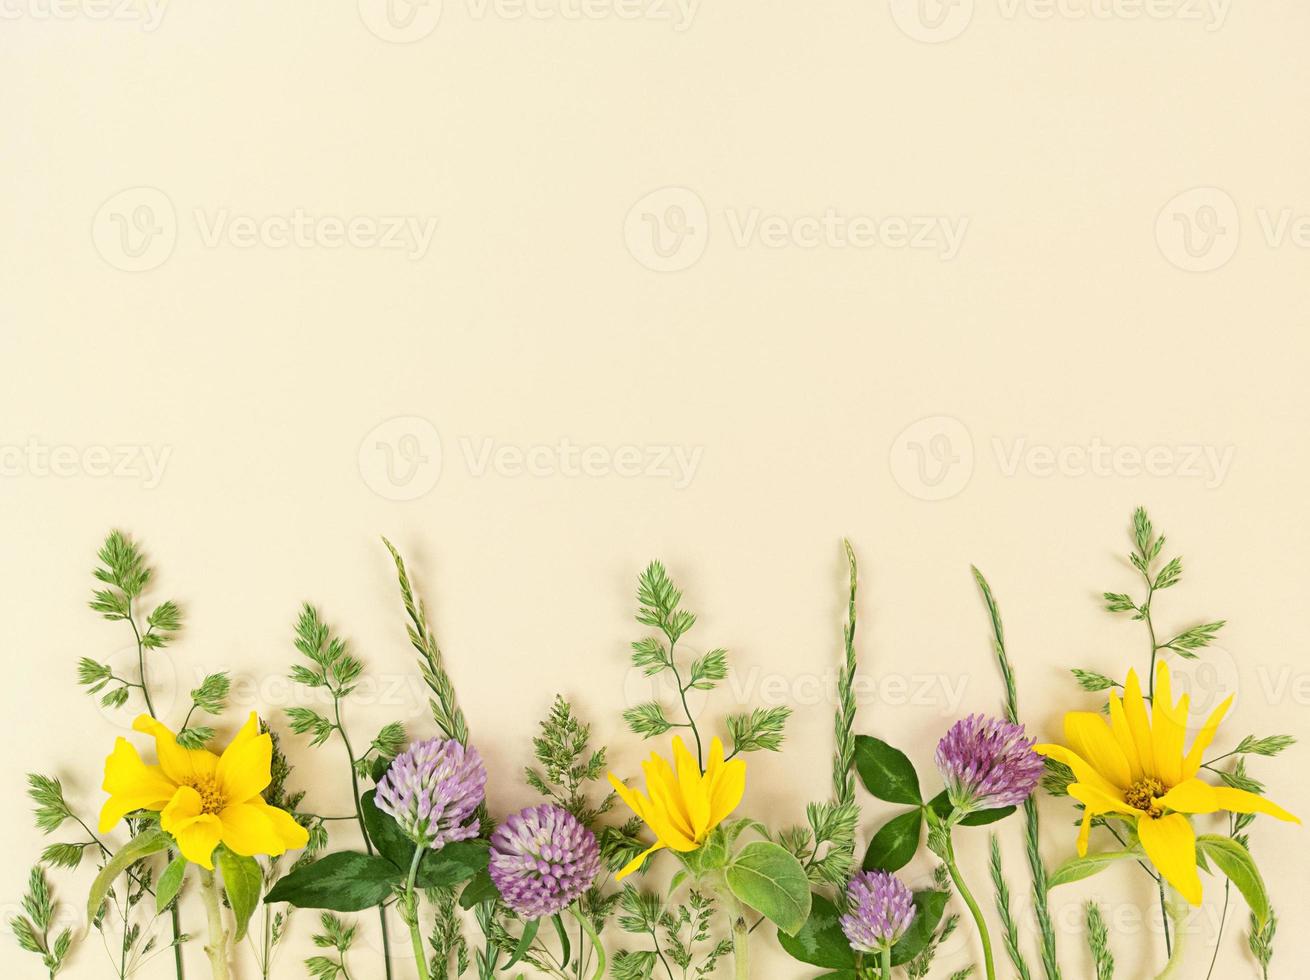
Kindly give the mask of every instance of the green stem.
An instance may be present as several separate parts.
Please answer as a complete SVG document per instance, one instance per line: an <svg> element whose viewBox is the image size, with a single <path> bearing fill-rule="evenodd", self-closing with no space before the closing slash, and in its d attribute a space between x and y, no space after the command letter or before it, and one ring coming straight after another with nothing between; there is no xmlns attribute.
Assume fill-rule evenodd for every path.
<svg viewBox="0 0 1310 980"><path fill-rule="evenodd" d="M367 854L373 856L374 850L363 816L358 777L356 769L356 758L341 717L339 692L333 690L334 710L336 728L342 739L349 760L355 816L364 842ZM392 980L392 960L388 927L385 908L381 903L378 910L383 949L385 973L387 980Z"/></svg>
<svg viewBox="0 0 1310 980"><path fill-rule="evenodd" d="M418 898L415 885L420 864L426 850L425 846L416 847L409 871L405 894L405 919L409 928L414 953L420 980L430 980L430 976L419 921Z"/></svg>
<svg viewBox="0 0 1310 980"><path fill-rule="evenodd" d="M691 685L683 686L680 674L676 664L674 652L677 640L670 636L669 660L679 692L681 703L688 720L687 727L691 729L696 744L698 767L704 772L703 751L702 742L695 719L690 710L686 695Z"/></svg>
<svg viewBox="0 0 1310 980"><path fill-rule="evenodd" d="M983 949L986 980L996 980L993 952L989 931L980 908L965 883L957 865L948 829L945 863L955 887L969 909L978 930Z"/></svg>
<svg viewBox="0 0 1310 980"><path fill-rule="evenodd" d="M890 946L884 946L881 951L881 968L883 980L892 980L892 955Z"/></svg>
<svg viewBox="0 0 1310 980"><path fill-rule="evenodd" d="M205 950L210 962L212 980L229 980L228 945L228 935L223 919L218 888L213 871L201 868L200 873L200 884L202 897L207 911L209 935Z"/></svg>
<svg viewBox="0 0 1310 980"><path fill-rule="evenodd" d="M749 980L750 972L749 942L750 931L745 918L744 911L725 883L718 889L726 909L733 919L732 936L734 967L734 980Z"/></svg>
<svg viewBox="0 0 1310 980"><path fill-rule="evenodd" d="M579 905L575 903L570 910L590 939L597 954L597 968L592 980L603 980L607 964L606 954L601 940L594 926L587 917ZM580 950L578 954L580 958L582 954Z"/></svg>
<svg viewBox="0 0 1310 980"><path fill-rule="evenodd" d="M1182 963L1185 931L1184 922L1187 912L1187 905L1173 889L1169 887L1166 908L1168 915L1174 926L1174 939L1173 946L1164 970L1157 976L1156 980L1170 980L1178 975Z"/></svg>

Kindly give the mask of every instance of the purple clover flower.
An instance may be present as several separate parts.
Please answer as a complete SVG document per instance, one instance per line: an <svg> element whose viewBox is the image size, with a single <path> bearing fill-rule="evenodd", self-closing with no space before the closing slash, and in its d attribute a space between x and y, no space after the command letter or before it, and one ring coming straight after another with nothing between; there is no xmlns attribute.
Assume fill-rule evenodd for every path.
<svg viewBox="0 0 1310 980"><path fill-rule="evenodd" d="M864 953L877 953L893 945L908 929L916 914L911 891L900 879L885 871L861 872L851 879L847 888L847 913L841 916L840 925L853 950Z"/></svg>
<svg viewBox="0 0 1310 980"><path fill-rule="evenodd" d="M487 775L477 750L453 740L435 738L413 744L394 760L378 784L375 801L377 808L393 817L407 836L421 847L439 850L447 844L476 837L481 825L474 813L484 798Z"/></svg>
<svg viewBox="0 0 1310 980"><path fill-rule="evenodd" d="M592 884L601 867L599 848L595 835L566 810L552 803L527 808L507 818L492 834L489 873L501 896L515 913L528 920L556 914L577 900Z"/></svg>
<svg viewBox="0 0 1310 980"><path fill-rule="evenodd" d="M1022 725L976 714L958 721L938 743L935 756L936 765L945 782L952 806L964 813L1019 805L1031 795L1044 770L1044 759L1033 750L1034 740L1027 739Z"/></svg>

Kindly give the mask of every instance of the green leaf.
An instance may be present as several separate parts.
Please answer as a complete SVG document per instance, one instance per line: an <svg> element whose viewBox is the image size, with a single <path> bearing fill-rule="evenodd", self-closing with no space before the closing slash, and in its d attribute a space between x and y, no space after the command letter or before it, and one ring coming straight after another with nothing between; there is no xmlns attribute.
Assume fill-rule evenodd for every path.
<svg viewBox="0 0 1310 980"><path fill-rule="evenodd" d="M918 849L922 833L922 810L914 809L891 819L878 830L871 841L865 855L862 866L865 871L879 870L896 871L902 868L912 860Z"/></svg>
<svg viewBox="0 0 1310 980"><path fill-rule="evenodd" d="M913 898L916 911L915 917L910 927L892 949L892 965L901 965L917 957L931 942L944 913L949 895L943 891L927 890L914 893Z"/></svg>
<svg viewBox="0 0 1310 980"><path fill-rule="evenodd" d="M561 968L567 968L571 957L571 945L567 930L560 915L556 912L551 918L561 945L561 953L560 962Z"/></svg>
<svg viewBox="0 0 1310 980"><path fill-rule="evenodd" d="M821 895L813 894L811 912L803 927L793 935L782 932L778 933L778 941L785 951L795 959L814 966L841 971L853 971L856 964L856 957L840 925L840 914L833 903Z"/></svg>
<svg viewBox="0 0 1310 980"><path fill-rule="evenodd" d="M404 883L404 874L382 857L365 855L355 852L338 852L306 865L281 878L265 896L265 903L285 902L298 907L326 909L341 912L359 911L379 904L387 898L394 888Z"/></svg>
<svg viewBox="0 0 1310 980"><path fill-rule="evenodd" d="M253 857L237 855L226 847L220 847L217 852L217 867L221 871L225 892L234 914L236 925L234 939L239 942L245 935L250 918L258 904L262 885L262 874L259 864Z"/></svg>
<svg viewBox="0 0 1310 980"><path fill-rule="evenodd" d="M448 844L439 850L428 853L422 860L416 880L418 886L424 888L450 887L470 879L488 868L489 860L489 847L485 841L470 840Z"/></svg>
<svg viewBox="0 0 1310 980"><path fill-rule="evenodd" d="M529 919L524 925L524 931L510 959L502 969L508 970L520 961L527 954L538 931L541 919Z"/></svg>
<svg viewBox="0 0 1310 980"><path fill-rule="evenodd" d="M177 895L183 883L188 862L185 858L179 855L168 866L160 876L156 886L156 911L162 914Z"/></svg>
<svg viewBox="0 0 1310 980"><path fill-rule="evenodd" d="M1049 877L1049 886L1053 887L1081 880L1096 874L1121 860L1140 857L1140 853L1132 850L1119 851L1088 855L1071 859L1060 866Z"/></svg>
<svg viewBox="0 0 1310 980"><path fill-rule="evenodd" d="M481 871L472 877L462 890L459 901L460 907L467 910L485 902L496 901L499 897L499 892L487 871Z"/></svg>
<svg viewBox="0 0 1310 980"><path fill-rule="evenodd" d="M1261 875L1249 851L1238 842L1230 838L1214 835L1203 835L1197 838L1198 849L1208 856L1241 892L1255 918L1261 927L1269 920L1270 910L1267 892Z"/></svg>
<svg viewBox="0 0 1310 980"><path fill-rule="evenodd" d="M411 863L416 845L404 833L394 818L378 809L375 802L376 791L370 790L361 796L360 801L364 822L369 836L376 850L398 869L407 871Z"/></svg>
<svg viewBox="0 0 1310 980"><path fill-rule="evenodd" d="M145 832L134 838L121 848L109 859L92 884L87 908L89 921L95 921L99 911L113 882L128 866L145 857L167 849L172 845L172 839L164 832L156 829Z"/></svg>
<svg viewBox="0 0 1310 980"><path fill-rule="evenodd" d="M876 797L887 802L916 805L922 804L918 778L912 763L904 753L879 739L859 734L856 738L855 759L856 769L865 788Z"/></svg>
<svg viewBox="0 0 1310 980"><path fill-rule="evenodd" d="M811 910L811 896L807 875L797 858L777 844L766 841L756 841L745 846L729 863L725 872L728 885L737 898L775 923L782 932L795 935L804 926Z"/></svg>
<svg viewBox="0 0 1310 980"><path fill-rule="evenodd" d="M1016 807L1011 806L987 810L975 811L965 816L959 821L959 825L972 827L983 826L996 822L1009 816L1016 811ZM947 791L943 791L928 804L942 820L949 817L953 809Z"/></svg>

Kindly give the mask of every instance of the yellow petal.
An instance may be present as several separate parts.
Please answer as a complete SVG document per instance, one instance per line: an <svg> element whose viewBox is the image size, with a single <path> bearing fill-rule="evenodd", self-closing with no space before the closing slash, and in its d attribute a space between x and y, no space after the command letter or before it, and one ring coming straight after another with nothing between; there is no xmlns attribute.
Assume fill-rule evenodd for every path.
<svg viewBox="0 0 1310 980"><path fill-rule="evenodd" d="M218 758L212 753L204 749L189 750L179 746L173 733L164 725L148 715L139 715L133 725L135 730L155 737L156 753L164 773L175 783L181 785L193 784L213 777L218 765Z"/></svg>
<svg viewBox="0 0 1310 980"><path fill-rule="evenodd" d="M221 825L221 840L231 850L239 855L252 856L259 854L276 856L285 852L286 847L270 819L257 807L247 804L239 804L225 807L218 815Z"/></svg>
<svg viewBox="0 0 1310 980"><path fill-rule="evenodd" d="M227 752L255 738L260 734L259 730L260 726L257 712L251 711L247 720L227 747Z"/></svg>
<svg viewBox="0 0 1310 980"><path fill-rule="evenodd" d="M1216 812L1220 807L1214 787L1198 779L1187 779L1170 789L1158 802L1169 809L1184 813L1203 814Z"/></svg>
<svg viewBox="0 0 1310 980"><path fill-rule="evenodd" d="M711 807L699 766L680 739L675 739L673 744L675 763L678 780L678 793L684 805L690 823L692 839L703 842L709 827Z"/></svg>
<svg viewBox="0 0 1310 980"><path fill-rule="evenodd" d="M162 829L169 833L174 833L188 825L203 814L203 802L199 793L191 787L180 787L161 812L160 824Z"/></svg>
<svg viewBox="0 0 1310 980"><path fill-rule="evenodd" d="M1099 714L1091 712L1068 712L1064 721L1066 740L1070 748L1088 763L1108 781L1120 790L1128 789L1132 782L1130 766L1122 750L1105 721Z"/></svg>
<svg viewBox="0 0 1310 980"><path fill-rule="evenodd" d="M1214 787L1213 791L1219 808L1237 813L1260 813L1269 815L1286 822L1302 823L1300 819L1267 799L1246 791L1229 787Z"/></svg>
<svg viewBox="0 0 1310 980"><path fill-rule="evenodd" d="M1081 783L1071 783L1068 788L1069 795L1085 805L1089 813L1093 816L1112 812L1135 816L1142 813L1126 803L1119 795L1107 793L1093 785Z"/></svg>
<svg viewBox="0 0 1310 980"><path fill-rule="evenodd" d="M193 788L183 786L177 791L172 800L161 812L160 826L177 840L180 853L190 861L212 871L212 852L220 841L222 826L216 815L202 813L203 805L200 795Z"/></svg>
<svg viewBox="0 0 1310 980"><path fill-rule="evenodd" d="M180 852L187 860L209 870L213 870L212 855L221 838L221 823L215 815L206 814L197 818L186 827L174 835Z"/></svg>
<svg viewBox="0 0 1310 980"><path fill-rule="evenodd" d="M1158 778L1169 788L1183 781L1182 771L1183 751L1186 735L1186 723L1189 701L1188 695L1184 694L1175 706L1172 701L1170 674L1165 660L1160 660L1157 669L1156 686L1152 703L1152 733Z"/></svg>
<svg viewBox="0 0 1310 980"><path fill-rule="evenodd" d="M1107 795L1114 796L1120 793L1120 789L1107 780L1079 755L1063 746L1052 744L1036 744L1033 750L1039 754L1048 757L1069 767L1073 772L1078 782L1095 787Z"/></svg>
<svg viewBox="0 0 1310 980"><path fill-rule="evenodd" d="M1194 832L1187 818L1176 812L1158 819L1141 818L1137 826L1139 838L1150 860L1163 877L1193 906L1200 905L1202 898L1202 886L1197 870Z"/></svg>
<svg viewBox="0 0 1310 980"><path fill-rule="evenodd" d="M710 823L711 827L718 825L734 811L743 798L746 784L746 764L744 760L737 759L724 763L711 790L711 812Z"/></svg>
<svg viewBox="0 0 1310 980"><path fill-rule="evenodd" d="M631 861L615 875L615 881L619 882L639 869L647 857L664 846L661 842L657 842Z"/></svg>
<svg viewBox="0 0 1310 980"><path fill-rule="evenodd" d="M271 782L272 743L270 734L266 734L244 737L240 734L224 752L217 765L216 778L229 804L243 803L257 797ZM251 721L257 724L257 720L252 712Z"/></svg>
<svg viewBox="0 0 1310 980"><path fill-rule="evenodd" d="M690 817L681 798L676 778L667 762L655 754L643 765L646 781L647 791L652 803L651 816L661 818L683 838L694 840L695 836Z"/></svg>
<svg viewBox="0 0 1310 980"><path fill-rule="evenodd" d="M1181 775L1184 780L1189 779L1196 775L1203 760L1203 754L1210 746L1222 721L1233 702L1233 696L1230 696L1211 714L1193 741L1182 766Z"/></svg>
<svg viewBox="0 0 1310 980"><path fill-rule="evenodd" d="M626 786L614 773L610 772L608 778L610 785L628 807L645 822L647 820L648 802L640 793Z"/></svg>
<svg viewBox="0 0 1310 980"><path fill-rule="evenodd" d="M304 848L309 840L309 832L296 821L289 812L269 805L260 798L245 804L261 811L270 822L287 850Z"/></svg>
<svg viewBox="0 0 1310 980"><path fill-rule="evenodd" d="M100 833L107 833L128 813L141 809L160 810L171 800L177 786L168 779L160 767L145 764L134 747L122 737L116 739L114 749L106 760L103 787L111 795L102 808L99 820Z"/></svg>
<svg viewBox="0 0 1310 980"><path fill-rule="evenodd" d="M1110 729L1129 766L1130 772L1130 783L1138 781L1146 774L1134 736L1127 721L1123 705L1118 695L1112 692L1109 699L1109 707Z"/></svg>
<svg viewBox="0 0 1310 980"><path fill-rule="evenodd" d="M1085 809L1077 842L1077 852L1080 857L1085 857L1087 853L1092 820L1094 816L1090 809Z"/></svg>
<svg viewBox="0 0 1310 980"><path fill-rule="evenodd" d="M1139 761L1146 776L1159 776L1155 763L1154 742L1139 679L1135 670L1129 669L1123 700L1124 717L1137 749Z"/></svg>

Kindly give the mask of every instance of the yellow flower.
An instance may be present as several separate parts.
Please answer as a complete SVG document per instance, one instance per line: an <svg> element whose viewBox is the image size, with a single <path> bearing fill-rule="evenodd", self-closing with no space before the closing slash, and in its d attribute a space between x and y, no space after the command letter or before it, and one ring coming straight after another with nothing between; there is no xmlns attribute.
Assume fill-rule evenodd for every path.
<svg viewBox="0 0 1310 980"><path fill-rule="evenodd" d="M1157 871L1192 905L1201 904L1202 888L1197 869L1195 833L1186 814L1206 814L1224 810L1240 813L1264 813L1285 821L1301 822L1298 818L1258 795L1231 787L1211 785L1197 778L1203 757L1232 702L1231 696L1212 713L1185 753L1188 694L1173 703L1168 667L1159 663L1150 718L1136 672L1130 671L1122 700L1114 692L1110 695L1108 723L1099 712L1069 712L1064 721L1066 746L1036 745L1035 750L1072 768L1076 781L1069 786L1069 794L1086 807L1078 842L1079 855L1086 855L1092 817L1114 813L1135 822L1138 838Z"/></svg>
<svg viewBox="0 0 1310 980"><path fill-rule="evenodd" d="M656 843L624 867L616 876L616 882L636 871L651 853L666 847L684 853L695 851L704 843L709 833L738 806L744 794L746 766L744 760L724 761L723 745L717 737L711 743L709 764L704 774L680 738L675 737L672 744L676 770L656 752L644 764L647 794L630 789L611 772L608 780L621 798L656 833Z"/></svg>
<svg viewBox="0 0 1310 980"><path fill-rule="evenodd" d="M142 809L161 812L160 827L174 837L184 858L212 871L212 853L220 842L239 855L251 856L257 854L277 855L306 845L309 834L286 811L267 805L260 795L271 781L272 742L269 734L260 734L257 715L253 714L220 757L207 750L182 748L168 728L147 714L137 717L133 729L154 736L159 765L147 765L129 742L120 736L106 761L103 788L111 795L101 810L99 830L108 833L126 814Z"/></svg>

